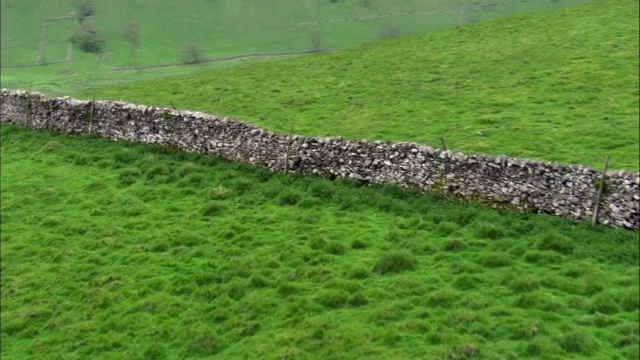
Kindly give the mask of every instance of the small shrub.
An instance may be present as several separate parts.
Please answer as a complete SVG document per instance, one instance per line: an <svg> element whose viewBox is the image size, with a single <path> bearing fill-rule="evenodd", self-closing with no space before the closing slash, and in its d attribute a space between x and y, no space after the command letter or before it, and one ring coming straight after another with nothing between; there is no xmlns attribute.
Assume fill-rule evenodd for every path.
<svg viewBox="0 0 640 360"><path fill-rule="evenodd" d="M131 54L135 64L137 65L137 52L139 45L139 29L140 27L138 22L132 19L127 22L123 27L123 34L125 38L130 44Z"/></svg>
<svg viewBox="0 0 640 360"><path fill-rule="evenodd" d="M197 44L193 43L189 43L184 46L182 53L181 59L184 64L193 64L198 62L202 60L203 54L202 48Z"/></svg>
<svg viewBox="0 0 640 360"><path fill-rule="evenodd" d="M78 45L83 52L89 53L100 54L104 52L107 44L106 38L103 33L94 28L92 22L87 21L78 27L75 34L71 37L70 41Z"/></svg>
<svg viewBox="0 0 640 360"><path fill-rule="evenodd" d="M78 7L76 10L76 15L77 19L81 22L86 18L93 16L95 14L96 8L94 0L84 0Z"/></svg>
<svg viewBox="0 0 640 360"><path fill-rule="evenodd" d="M136 20L132 19L127 22L127 23L123 25L122 30L124 36L126 40L135 46L138 44L139 38L139 24Z"/></svg>
<svg viewBox="0 0 640 360"><path fill-rule="evenodd" d="M405 251L394 251L383 255L379 258L373 269L373 271L381 275L389 273L397 273L414 269L416 262L413 256L409 253Z"/></svg>
<svg viewBox="0 0 640 360"><path fill-rule="evenodd" d="M324 42L324 38L321 34L317 32L313 32L310 36L309 41L311 50L321 50L323 46Z"/></svg>
<svg viewBox="0 0 640 360"><path fill-rule="evenodd" d="M399 38L401 35L399 27L396 25L388 25L380 32L379 36L380 40L386 40L390 39Z"/></svg>

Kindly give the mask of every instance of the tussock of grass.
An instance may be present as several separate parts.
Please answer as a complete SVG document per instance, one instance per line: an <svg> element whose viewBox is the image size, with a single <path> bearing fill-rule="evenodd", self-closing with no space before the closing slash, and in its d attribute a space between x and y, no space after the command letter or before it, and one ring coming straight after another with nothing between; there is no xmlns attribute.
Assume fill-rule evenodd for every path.
<svg viewBox="0 0 640 360"><path fill-rule="evenodd" d="M560 346L566 351L570 353L578 353L588 355L596 349L599 345L598 341L586 332L578 330L568 332L560 337L559 342Z"/></svg>
<svg viewBox="0 0 640 360"><path fill-rule="evenodd" d="M380 257L374 266L373 271L377 273L382 275L390 273L397 273L405 271L414 269L416 263L416 259L409 253L405 251L395 251L384 254Z"/></svg>
<svg viewBox="0 0 640 360"><path fill-rule="evenodd" d="M573 250L574 245L572 239L566 237L560 234L553 232L548 232L542 235L538 243L537 248L541 250L550 250L558 252L564 254L570 254Z"/></svg>
<svg viewBox="0 0 640 360"><path fill-rule="evenodd" d="M485 239L498 240L504 236L504 230L499 226L492 224L482 223L477 226L476 234L478 238Z"/></svg>

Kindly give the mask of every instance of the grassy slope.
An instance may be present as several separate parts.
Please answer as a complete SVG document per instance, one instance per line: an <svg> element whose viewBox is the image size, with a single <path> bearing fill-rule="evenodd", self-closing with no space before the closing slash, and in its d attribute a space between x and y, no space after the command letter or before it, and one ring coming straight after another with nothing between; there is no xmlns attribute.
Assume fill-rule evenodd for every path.
<svg viewBox="0 0 640 360"><path fill-rule="evenodd" d="M392 187L360 188L351 183L275 174L200 156L175 153L161 148L83 137L75 139L2 125L2 357L9 359L161 358L358 359L512 359L529 357L545 359L638 359L638 232L571 224L553 217L501 213L477 206L452 203Z"/></svg>
<svg viewBox="0 0 640 360"><path fill-rule="evenodd" d="M439 144L439 137L445 138L449 148L468 153L508 154L513 156L589 165L600 169L605 154L613 155L612 168L638 171L638 3L633 1L610 0L600 3L550 12L543 12L484 22L395 41L376 43L343 52L269 63L188 77L171 78L98 91L98 97L166 106L171 99L178 107L248 120L263 127L285 133L293 121L297 132L306 135L338 135L354 139L364 138Z"/></svg>
<svg viewBox="0 0 640 360"><path fill-rule="evenodd" d="M138 51L138 65L181 62L181 52L185 43L194 42L201 46L205 57L220 57L252 52L306 50L311 49L310 38L315 37L322 39L321 47L349 47L378 39L380 32L393 25L401 35L416 34L459 24L465 19L479 20L539 9L557 8L594 0L566 0L555 3L544 1L521 4L506 0L459 0L454 3L442 0L432 1L411 0L395 1L377 0L359 1L342 0L332 4L327 0L218 0L147 1L112 0L96 2L95 25L107 38L114 66L133 66L134 60L121 28L129 21L134 20L140 24L140 45ZM99 64L95 55L82 53L76 46L72 63L33 68L2 69L2 83L4 87L27 88L31 82L36 90L57 94L79 89L160 77L176 73L174 69L131 74L110 71L111 65L108 61ZM35 63L39 47L42 21L46 18L65 15L76 8L79 0L53 0L45 2L34 0L4 0L2 4L1 23L2 48L0 53L2 64ZM66 58L66 43L76 27L75 21L50 23L47 32L47 44L44 55L50 62ZM422 13L384 17L357 21L336 21L311 25L297 25L301 23L379 14L399 14L414 10ZM498 6L468 12L428 13L434 10L449 10L474 6L478 4L493 3ZM201 68L189 68L190 73L198 72ZM206 69L218 69L217 65Z"/></svg>

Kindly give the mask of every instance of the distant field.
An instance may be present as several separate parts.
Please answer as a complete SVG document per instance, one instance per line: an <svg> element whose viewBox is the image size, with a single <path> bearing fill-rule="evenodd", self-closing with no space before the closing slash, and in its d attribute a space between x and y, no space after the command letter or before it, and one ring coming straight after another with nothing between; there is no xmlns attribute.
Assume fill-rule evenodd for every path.
<svg viewBox="0 0 640 360"><path fill-rule="evenodd" d="M502 213L476 205L451 203L439 197L386 186L362 188L355 183L273 173L216 159L138 144L116 143L93 137L74 138L2 125L2 198L1 209L2 357L6 359L153 359L178 358L237 359L612 359L639 359L638 232L576 224L558 218L518 213Z"/></svg>
<svg viewBox="0 0 640 360"><path fill-rule="evenodd" d="M203 57L222 57L244 53L307 50L314 48L348 48L387 37L412 35L458 25L512 14L545 9L554 9L594 1L590 0L536 1L488 0L429 1L415 0L390 1L384 0L221 0L141 1L112 0L96 1L95 28L104 34L108 42L107 50L111 55L100 60L96 55L81 52L78 46L73 47L73 62L36 68L2 68L2 87L26 88L30 85L37 90L59 95L75 90L149 79L176 74L176 68L132 74L111 71L111 67L181 62L181 54L185 45L191 42L201 46ZM67 15L78 7L80 0L3 0L1 12L1 61L3 65L35 63L40 46L43 19ZM49 23L46 34L46 46L43 54L46 61L65 60L68 40L79 25L75 19ZM139 43L136 60L132 55L130 43L126 41L123 29L130 20L139 24ZM200 72L202 67L178 70L180 74ZM220 69L219 64L205 69Z"/></svg>
<svg viewBox="0 0 640 360"><path fill-rule="evenodd" d="M498 19L394 41L375 43L351 50L212 72L97 90L97 97L168 107L171 100L179 108L238 118L281 133L286 133L293 122L296 133L305 135L340 136L347 138L420 142L440 147L440 138L444 138L449 149L470 153L485 153L588 165L600 169L605 155L612 155L611 169L638 171L639 122L638 117L638 65L639 51L638 6L637 2L613 0L583 6ZM85 91L79 96L90 99L94 93Z"/></svg>

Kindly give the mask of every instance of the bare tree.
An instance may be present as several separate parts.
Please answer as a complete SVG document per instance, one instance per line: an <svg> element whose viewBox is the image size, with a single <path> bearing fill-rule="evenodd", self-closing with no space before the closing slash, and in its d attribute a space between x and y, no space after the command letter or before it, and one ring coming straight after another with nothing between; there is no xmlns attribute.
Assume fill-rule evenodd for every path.
<svg viewBox="0 0 640 360"><path fill-rule="evenodd" d="M130 44L131 55L136 65L138 64L138 60L137 53L139 46L139 23L135 19L131 19L127 24L125 24L123 28L125 37Z"/></svg>
<svg viewBox="0 0 640 360"><path fill-rule="evenodd" d="M391 39L400 37L401 35L399 27L396 25L388 25L380 32L379 37L382 41L383 40Z"/></svg>
<svg viewBox="0 0 640 360"><path fill-rule="evenodd" d="M202 48L197 44L193 43L189 43L184 46L182 54L182 62L186 64L191 64L196 63L202 59Z"/></svg>
<svg viewBox="0 0 640 360"><path fill-rule="evenodd" d="M311 50L321 50L324 44L324 40L323 36L319 33L318 32L314 32L310 34L310 38L309 39Z"/></svg>

